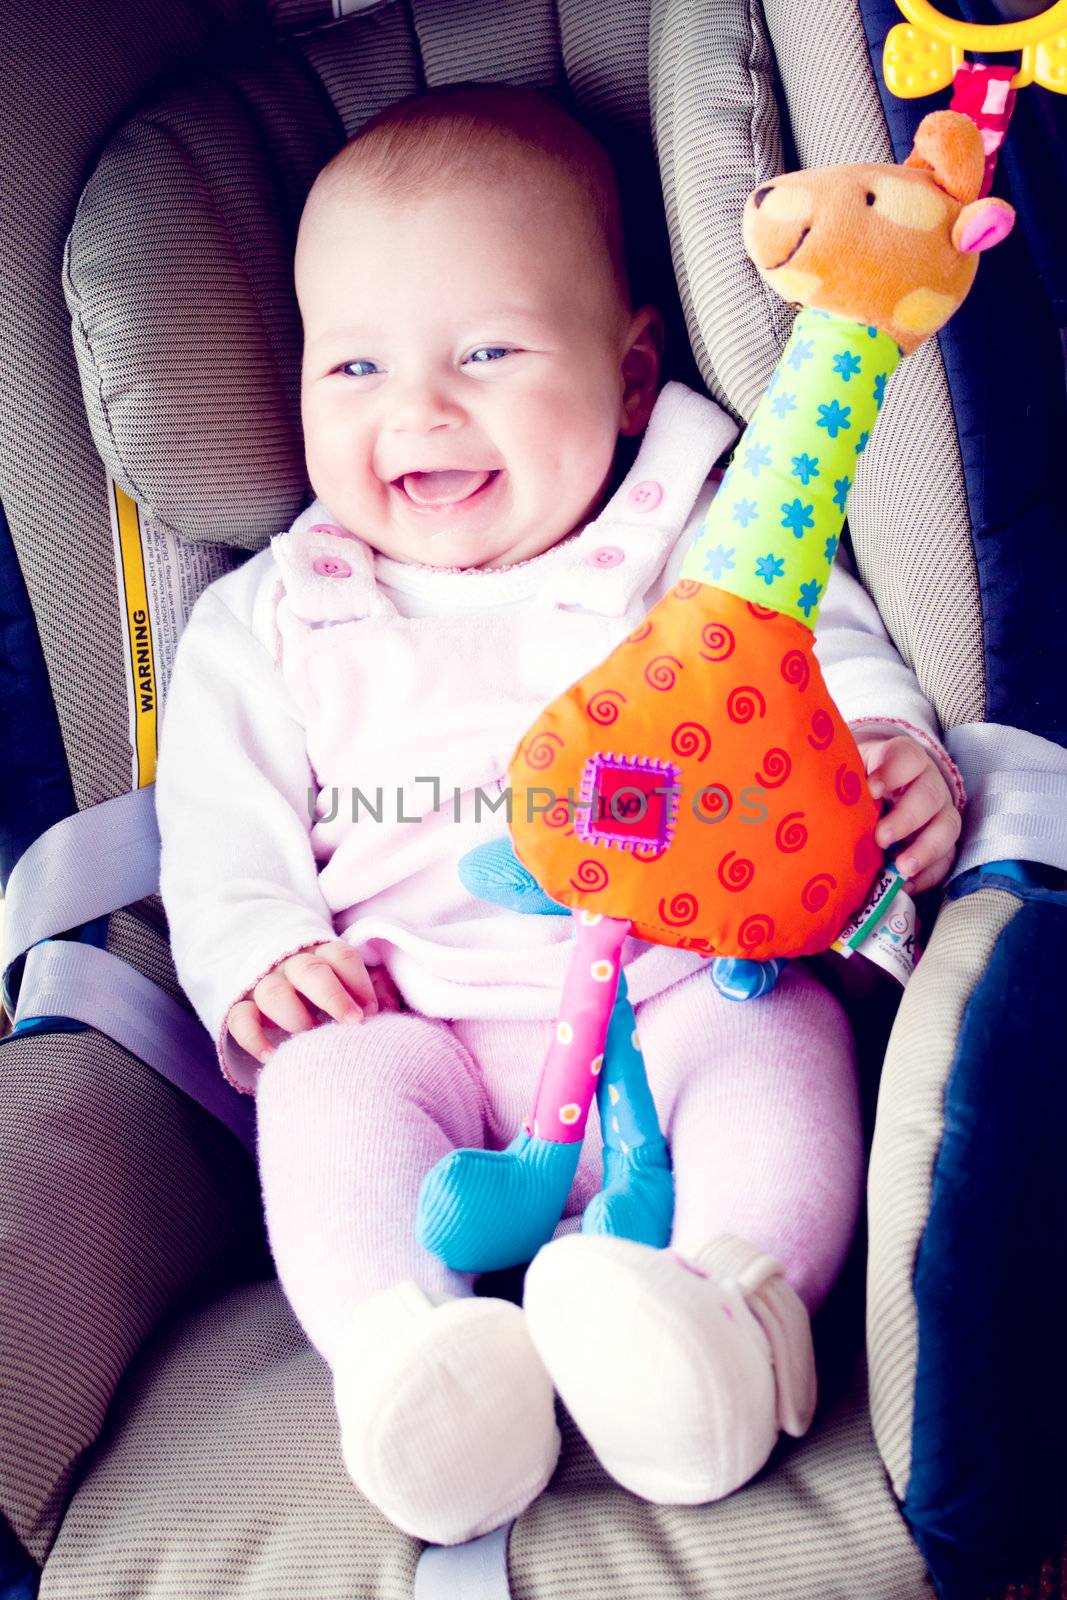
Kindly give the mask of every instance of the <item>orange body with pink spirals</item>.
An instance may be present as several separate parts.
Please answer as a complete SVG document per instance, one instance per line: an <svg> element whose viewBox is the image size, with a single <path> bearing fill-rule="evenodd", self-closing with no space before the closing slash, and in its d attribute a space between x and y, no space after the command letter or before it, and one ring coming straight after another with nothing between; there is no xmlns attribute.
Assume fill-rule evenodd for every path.
<svg viewBox="0 0 1067 1600"><path fill-rule="evenodd" d="M817 953L828 948L868 893L884 860L873 834L880 812L869 792L858 748L827 690L813 648L813 631L797 620L704 583L682 579L604 662L551 703L516 749L509 770L512 798L511 833L516 854L552 898L565 905L631 920L636 937L701 953L763 960Z"/></svg>

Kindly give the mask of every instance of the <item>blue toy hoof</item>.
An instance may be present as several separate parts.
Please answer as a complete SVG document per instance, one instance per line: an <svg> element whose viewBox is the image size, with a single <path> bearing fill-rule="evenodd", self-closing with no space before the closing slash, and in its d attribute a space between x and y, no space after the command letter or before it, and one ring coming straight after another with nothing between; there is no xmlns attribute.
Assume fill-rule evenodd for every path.
<svg viewBox="0 0 1067 1600"><path fill-rule="evenodd" d="M550 899L539 886L531 873L518 861L509 838L502 838L475 848L465 854L458 863L458 875L465 888L475 897L504 908L528 914L569 915L569 908Z"/></svg>
<svg viewBox="0 0 1067 1600"><path fill-rule="evenodd" d="M658 1248L665 1248L670 1242L674 1208L674 1188L670 1160L665 1140L661 1137L625 1151L608 1148L604 1151L605 1177L603 1188L590 1202L583 1213L582 1232L620 1237Z"/></svg>
<svg viewBox="0 0 1067 1600"><path fill-rule="evenodd" d="M456 1272L482 1273L527 1263L552 1236L562 1214L579 1160L582 1142L557 1143L533 1137L523 1130L503 1152L464 1148L449 1153L427 1174L420 1191L416 1221L416 1238L420 1244Z"/></svg>

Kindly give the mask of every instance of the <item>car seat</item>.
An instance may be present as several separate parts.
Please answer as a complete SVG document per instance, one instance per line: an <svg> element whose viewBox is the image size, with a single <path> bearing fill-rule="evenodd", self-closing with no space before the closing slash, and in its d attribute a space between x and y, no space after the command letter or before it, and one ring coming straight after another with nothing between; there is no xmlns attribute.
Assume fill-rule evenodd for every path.
<svg viewBox="0 0 1067 1600"><path fill-rule="evenodd" d="M421 87L455 80L507 80L556 93L610 145L621 174L636 292L667 311L666 375L703 388L743 420L752 410L787 338L790 314L761 284L740 248L740 205L755 185L789 166L902 158L925 103L890 104L877 65L895 13L889 0L516 0L106 0L55 9L1 3L4 390L0 467L0 704L8 752L0 840L7 904L4 1000L14 1024L0 1044L0 1595L68 1600L484 1598L490 1600L679 1600L682 1596L889 1600L996 1595L1058 1554L1067 1515L1067 1432L1063 1004L1067 949L1067 605L1059 466L1065 411L1057 326L1066 321L1052 231L1063 226L1062 131L1035 89L1015 115L1046 164L997 188L1043 183L1049 198L984 265L964 311L902 369L849 501L854 565L940 717L970 796L948 893L921 899L927 948L903 995L877 974L824 964L856 1026L873 1129L868 1228L818 1325L822 1402L809 1436L782 1444L755 1482L722 1502L695 1508L650 1506L613 1484L564 1417L565 1454L548 1491L509 1528L457 1550L423 1549L362 1500L341 1464L329 1379L273 1279L255 1176L251 1105L230 1092L174 975L159 897L152 791L156 729L176 637L200 588L289 523L308 498L299 433L299 326L290 261L302 201L318 168L376 109Z"/></svg>

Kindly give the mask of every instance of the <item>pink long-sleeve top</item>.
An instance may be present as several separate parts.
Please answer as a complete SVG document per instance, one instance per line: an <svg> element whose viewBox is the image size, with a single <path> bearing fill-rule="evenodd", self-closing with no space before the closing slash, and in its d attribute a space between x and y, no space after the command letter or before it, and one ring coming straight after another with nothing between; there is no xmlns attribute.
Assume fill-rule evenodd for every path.
<svg viewBox="0 0 1067 1600"><path fill-rule="evenodd" d="M162 842L161 889L178 977L215 1044L224 1073L236 1087L251 1094L260 1065L225 1032L228 1011L284 956L340 936L358 947L368 965L384 964L411 1008L435 1017L554 1017L570 953L569 918L520 916L473 899L460 882L456 865L465 851L507 832L503 792L514 747L544 705L606 656L673 584L717 486L710 469L738 432L732 420L710 400L673 381L661 391L630 473L594 521L539 556L503 569L443 570L392 561L340 526L317 500L264 550L210 585L198 599L178 645L162 723L155 793ZM941 744L936 714L889 638L876 609L839 549L819 612L814 647L830 693L853 731L886 736L906 730L932 753L961 809L965 799L960 773ZM637 1004L703 964L700 955L628 938L622 952L631 996Z"/></svg>

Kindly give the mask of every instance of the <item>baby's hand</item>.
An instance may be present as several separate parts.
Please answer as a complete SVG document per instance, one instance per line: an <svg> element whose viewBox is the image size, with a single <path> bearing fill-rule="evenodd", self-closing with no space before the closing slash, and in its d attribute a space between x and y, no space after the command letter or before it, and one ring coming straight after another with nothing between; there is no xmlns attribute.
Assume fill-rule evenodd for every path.
<svg viewBox="0 0 1067 1600"><path fill-rule="evenodd" d="M376 987L359 952L343 940L330 940L283 959L257 982L250 997L234 1003L227 1015L227 1029L237 1043L262 1062L276 1048L263 1029L266 1022L289 1034L307 1031L319 1024L304 1003L304 998L333 1020L360 1022L380 1009ZM385 997L382 1009L395 1009Z"/></svg>
<svg viewBox="0 0 1067 1600"><path fill-rule="evenodd" d="M890 811L880 819L875 831L876 842L884 849L898 840L909 839L905 852L896 856L896 865L907 877L905 888L909 894L915 894L942 882L952 864L963 823L947 785L935 762L916 740L906 734L890 738L856 739L875 800L885 794Z"/></svg>

